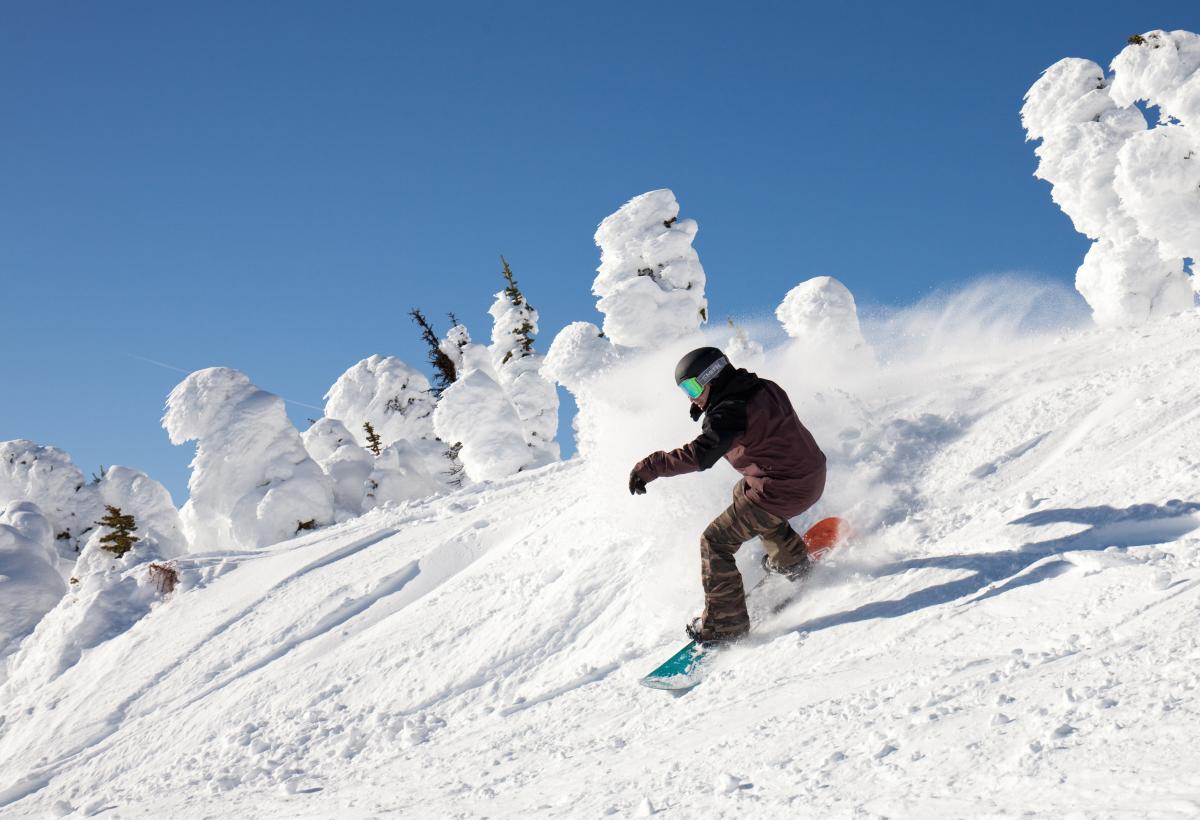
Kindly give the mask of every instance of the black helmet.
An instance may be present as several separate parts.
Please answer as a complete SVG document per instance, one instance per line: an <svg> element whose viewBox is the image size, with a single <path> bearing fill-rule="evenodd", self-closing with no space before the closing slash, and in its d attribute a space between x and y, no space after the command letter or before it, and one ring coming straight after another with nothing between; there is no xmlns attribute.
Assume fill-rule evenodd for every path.
<svg viewBox="0 0 1200 820"><path fill-rule="evenodd" d="M722 351L713 347L703 347L694 350L685 355L678 363L675 370L675 378L676 384L681 385L690 380L697 380L692 383L693 389L687 392L694 398L703 386L713 381L728 365L728 361Z"/></svg>

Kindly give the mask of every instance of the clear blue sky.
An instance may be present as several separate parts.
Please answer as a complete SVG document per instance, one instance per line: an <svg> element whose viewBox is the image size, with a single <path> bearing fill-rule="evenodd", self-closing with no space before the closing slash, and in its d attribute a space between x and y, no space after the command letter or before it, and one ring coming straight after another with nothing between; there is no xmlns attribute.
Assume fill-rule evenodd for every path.
<svg viewBox="0 0 1200 820"><path fill-rule="evenodd" d="M570 320L597 320L589 287L599 255L590 238L598 221L638 192L669 186L701 228L697 239L714 319L768 311L798 280L835 274L866 304L897 304L980 274L1015 270L1069 283L1087 245L1031 175L1035 162L1017 119L1022 96L1041 70L1065 55L1109 61L1135 31L1200 27L1200 6L1189 2L759 3L6 2L0 27L0 300L3 310L0 439L25 437L66 449L86 471L117 462L148 471L183 501L192 447L172 448L158 423L164 397L183 375L137 356L187 371L217 364L243 369L262 387L285 396L301 430L335 377L361 357L378 352L423 364L424 354L406 312L418 305L444 329L449 310L486 337L491 294L500 288L498 254L505 253L542 320L541 349Z"/></svg>

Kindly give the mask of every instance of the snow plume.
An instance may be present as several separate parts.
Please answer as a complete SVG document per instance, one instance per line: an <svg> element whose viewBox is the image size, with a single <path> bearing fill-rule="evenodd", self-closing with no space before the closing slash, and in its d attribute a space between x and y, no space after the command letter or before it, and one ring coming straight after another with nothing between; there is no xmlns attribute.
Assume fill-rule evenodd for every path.
<svg viewBox="0 0 1200 820"><path fill-rule="evenodd" d="M333 520L333 490L331 480L309 456L298 433L287 417L282 399L255 386L245 374L230 368L209 368L192 373L169 394L162 422L173 444L198 441L189 484L190 498L181 511L184 527L194 545L204 550L222 547L260 547L292 537L302 528L326 524Z"/></svg>
<svg viewBox="0 0 1200 820"><path fill-rule="evenodd" d="M765 359L765 351L763 345L758 341L752 338L748 330L740 325L736 325L730 320L730 326L732 334L727 343L720 348L727 354L731 361L736 361L741 366L751 370L755 370L761 367Z"/></svg>
<svg viewBox="0 0 1200 820"><path fill-rule="evenodd" d="M16 650L22 640L32 632L43 616L55 606L66 592L67 584L57 570L58 554L55 548L52 526L36 505L27 501L12 501L0 513L0 587L3 592L3 605L0 609L0 682L6 677L4 660Z"/></svg>
<svg viewBox="0 0 1200 820"><path fill-rule="evenodd" d="M1046 339L1088 324L1087 309L1077 293L1062 285L1010 274L979 278L953 290L938 291L911 305L865 312L862 317L862 330L883 367L880 377L887 378L899 370L922 368L935 371L949 364L1015 354L1020 350L1046 344Z"/></svg>
<svg viewBox="0 0 1200 820"><path fill-rule="evenodd" d="M1200 258L1200 39L1188 31L1156 31L1134 37L1114 60L1111 79L1094 61L1066 58L1047 69L1026 95L1021 117L1029 140L1039 140L1037 177L1052 184L1052 198L1072 220L1077 230L1095 240L1077 273L1076 286L1092 308L1095 320L1102 325L1133 325L1193 307L1195 298L1184 260ZM1138 101L1159 107L1161 121L1152 129L1137 106Z"/></svg>
<svg viewBox="0 0 1200 820"><path fill-rule="evenodd" d="M595 240L601 251L601 261L592 289L598 300L597 307L604 316L604 332L615 344L633 347L646 347L693 334L707 319L707 303L704 296L705 274L692 244L697 231L697 223L690 219L678 219L679 207L671 190L660 189L635 197L601 223L595 234Z"/></svg>
<svg viewBox="0 0 1200 820"><path fill-rule="evenodd" d="M420 372L396 357L373 355L356 364L343 373L325 395L325 414L327 418L340 420L362 446L368 444L363 424L370 421L385 446L402 439L412 440L431 436L434 401L428 379Z"/></svg>
<svg viewBox="0 0 1200 820"><path fill-rule="evenodd" d="M539 373L545 358L533 350L533 337L538 331L538 313L514 285L497 293L489 312L493 318L492 343L489 349L497 381L508 397L520 421L525 442L531 450L530 466L540 466L559 460L559 444L555 441L559 403L555 385Z"/></svg>
<svg viewBox="0 0 1200 820"><path fill-rule="evenodd" d="M544 369L572 389L580 410L574 422L581 457L589 463L598 504L610 504L648 532L679 532L678 553L664 554L662 565L649 569L659 581L671 587L674 572L692 577L695 541L704 524L724 508L737 476L723 461L704 473L653 483L656 504L640 505L627 497L625 482L634 462L652 452L681 446L699 434L699 425L689 419L687 398L672 381L676 360L693 347L709 344L723 348L732 363L779 383L829 459L829 478L823 501L793 523L799 529L826 515L845 515L864 533L901 520L923 507L915 479L963 432L970 419L953 411L954 397L940 392L928 407L920 402L879 412L878 407L909 386L936 383L953 364L1007 360L1045 348L1065 332L1086 321L1086 309L1076 293L1066 288L1011 276L980 280L956 292L939 293L909 308L865 313L853 322L854 338L878 353L878 363L868 367L835 366L826 352L810 349L793 337L771 339L771 324L748 323L756 335L772 343L758 354L740 347L738 328L723 328L666 344L659 350L616 350L585 322L565 329L552 347ZM780 308L788 324L797 318L788 309ZM695 522L696 527L678 529L682 520Z"/></svg>

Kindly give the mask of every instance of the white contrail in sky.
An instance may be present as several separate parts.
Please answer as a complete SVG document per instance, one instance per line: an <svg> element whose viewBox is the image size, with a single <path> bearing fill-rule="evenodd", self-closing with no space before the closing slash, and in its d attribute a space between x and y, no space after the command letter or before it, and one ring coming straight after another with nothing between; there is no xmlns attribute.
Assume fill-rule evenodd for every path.
<svg viewBox="0 0 1200 820"><path fill-rule="evenodd" d="M194 371L182 368L140 355L126 352L126 356L170 370L186 374L189 374ZM316 410L324 412L324 408L284 397L280 396L286 402L310 409Z"/></svg>

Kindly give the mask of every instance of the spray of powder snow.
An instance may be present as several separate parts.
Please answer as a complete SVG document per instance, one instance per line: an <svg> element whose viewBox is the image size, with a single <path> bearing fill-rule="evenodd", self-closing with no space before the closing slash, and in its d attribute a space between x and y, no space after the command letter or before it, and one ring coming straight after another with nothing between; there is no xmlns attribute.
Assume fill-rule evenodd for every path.
<svg viewBox="0 0 1200 820"><path fill-rule="evenodd" d="M843 575L866 574L906 539L904 520L923 505L915 481L932 457L959 434L962 422L948 405L914 411L893 409L912 396L924 396L927 376L968 361L1000 363L1087 323L1087 309L1076 293L1060 286L1009 276L980 280L954 292L939 293L903 309L866 311L861 321L862 333L875 356L850 359L783 335L777 322L763 318L696 333L652 350L621 349L584 382L572 384L580 411L575 423L596 507L614 513L614 538L627 537L644 546L645 607L652 619L679 619L700 606L698 537L706 524L726 507L738 476L723 460L706 472L651 482L647 496L630 497L627 486L629 472L635 462L657 449L670 450L695 438L701 427L688 416L688 399L673 382L674 365L685 352L705 344L746 353L746 359L730 358L785 387L799 415L829 457L829 478L824 498L792 524L800 531L824 516L841 515L854 522L857 546L828 570ZM744 547L737 558L748 585L758 579L758 541ZM614 560L635 560L635 556L614 556Z"/></svg>

